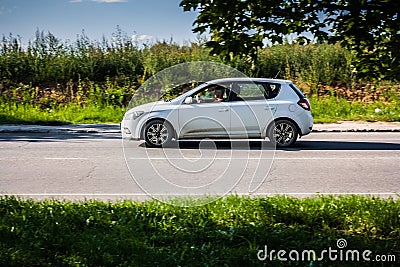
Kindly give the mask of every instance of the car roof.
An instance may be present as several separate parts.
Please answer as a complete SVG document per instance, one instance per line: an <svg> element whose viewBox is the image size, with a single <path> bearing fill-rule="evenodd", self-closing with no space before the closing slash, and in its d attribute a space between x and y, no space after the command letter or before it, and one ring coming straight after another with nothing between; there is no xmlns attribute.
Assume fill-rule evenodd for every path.
<svg viewBox="0 0 400 267"><path fill-rule="evenodd" d="M220 83L231 82L239 82L243 81L258 82L262 82L279 83L283 84L284 83L293 83L289 80L280 79L266 78L256 78L242 77L238 77L236 78L227 78L217 79L206 82L206 83L211 84L216 83L216 84Z"/></svg>

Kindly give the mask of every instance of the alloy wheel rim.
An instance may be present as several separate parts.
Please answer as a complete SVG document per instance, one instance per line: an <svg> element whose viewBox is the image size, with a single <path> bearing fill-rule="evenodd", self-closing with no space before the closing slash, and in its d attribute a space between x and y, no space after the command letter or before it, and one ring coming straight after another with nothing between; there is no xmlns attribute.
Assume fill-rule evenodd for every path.
<svg viewBox="0 0 400 267"><path fill-rule="evenodd" d="M291 125L290 125L286 123L281 123L277 125L276 125L274 129L274 138L278 144L285 144L290 142L292 139L294 135L294 130Z"/></svg>
<svg viewBox="0 0 400 267"><path fill-rule="evenodd" d="M160 145L164 143L167 140L168 136L168 130L167 128L164 124L158 123L150 126L147 131L147 137L150 142L156 145Z"/></svg>

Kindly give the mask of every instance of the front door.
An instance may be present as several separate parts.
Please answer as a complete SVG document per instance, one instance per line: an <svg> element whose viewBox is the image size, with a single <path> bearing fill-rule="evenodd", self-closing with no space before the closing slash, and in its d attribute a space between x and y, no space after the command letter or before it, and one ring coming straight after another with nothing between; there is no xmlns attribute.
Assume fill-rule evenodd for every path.
<svg viewBox="0 0 400 267"><path fill-rule="evenodd" d="M231 112L228 102L220 102L223 100L219 100L215 91L222 90L217 86L211 86L192 96L193 102L188 104L182 103L179 109L179 132L178 134L180 138L189 138L220 137L229 137L230 132Z"/></svg>

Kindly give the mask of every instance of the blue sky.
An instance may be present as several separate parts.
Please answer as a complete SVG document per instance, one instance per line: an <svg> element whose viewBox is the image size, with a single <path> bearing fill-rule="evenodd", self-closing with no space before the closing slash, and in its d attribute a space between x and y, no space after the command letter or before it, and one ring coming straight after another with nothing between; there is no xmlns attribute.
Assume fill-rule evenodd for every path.
<svg viewBox="0 0 400 267"><path fill-rule="evenodd" d="M158 40L168 40L172 37L174 41L180 43L196 39L196 35L191 32L192 24L197 14L193 12L184 12L179 6L180 0L0 0L0 35L21 35L23 43L27 43L34 35L37 29L50 32L63 40L75 41L77 35L84 30L86 35L92 40L101 40L103 34L108 40L116 29L117 25L130 36L144 42L152 42Z"/></svg>

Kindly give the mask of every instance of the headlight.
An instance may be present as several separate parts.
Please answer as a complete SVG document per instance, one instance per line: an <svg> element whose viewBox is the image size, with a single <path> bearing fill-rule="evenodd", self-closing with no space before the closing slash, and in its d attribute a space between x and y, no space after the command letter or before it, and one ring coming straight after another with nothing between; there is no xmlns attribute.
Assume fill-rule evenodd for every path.
<svg viewBox="0 0 400 267"><path fill-rule="evenodd" d="M144 114L144 111L133 111L133 112L126 114L124 119L131 120L135 120L139 117Z"/></svg>

